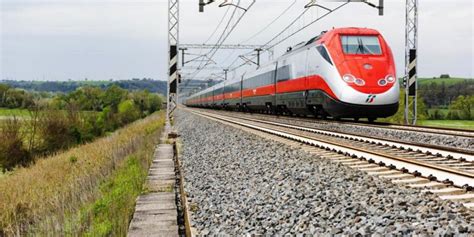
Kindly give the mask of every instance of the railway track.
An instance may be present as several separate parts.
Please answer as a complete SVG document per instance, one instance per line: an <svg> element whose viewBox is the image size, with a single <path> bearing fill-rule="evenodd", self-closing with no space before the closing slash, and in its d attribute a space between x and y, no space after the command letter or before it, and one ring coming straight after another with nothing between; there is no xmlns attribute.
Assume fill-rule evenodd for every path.
<svg viewBox="0 0 474 237"><path fill-rule="evenodd" d="M245 115L258 115L264 117L271 117L279 119L290 119L295 121L304 122L313 122L317 121L318 123L325 124L349 125L356 126L361 126L373 128L386 129L400 131L410 131L414 132L440 135L451 136L457 136L469 138L474 138L474 130L465 129L443 128L432 127L428 126L412 125L404 125L388 123L379 122L371 123L363 121L353 122L355 121L342 120L338 121L334 120L327 120L319 119L312 117L298 117L287 115L270 115L261 113L257 113L239 112Z"/></svg>
<svg viewBox="0 0 474 237"><path fill-rule="evenodd" d="M419 153L423 153L432 154L438 156L444 156L449 158L453 158L466 159L472 161L474 155L474 151L469 149L437 145L410 141L410 142L387 138L376 138L365 135L358 134L349 132L344 132L344 133L322 128L317 128L300 125L297 126L293 123L283 121L276 123L283 126L294 127L294 128L303 130L329 134L339 136L348 136L353 139L363 139L370 142L380 143L394 147L398 147L402 149L406 149L410 151L415 151ZM244 114L238 113L237 115L244 118L253 119L257 118L258 121L271 123L277 121L278 117L265 116L250 114ZM229 111L229 115L233 116L233 113ZM287 120L289 118L286 117L283 119Z"/></svg>
<svg viewBox="0 0 474 237"><path fill-rule="evenodd" d="M273 136L277 136L281 139L294 142L335 161L364 171L371 175L376 175L386 178L392 179L394 183L404 184L414 188L424 188L428 191L439 194L442 199L459 200L467 207L474 208L474 158L472 151L452 150L446 150L438 147L426 146L416 146L399 142L328 131L283 123L266 121L239 116L224 115L200 110L189 110L194 113L205 117Z"/></svg>

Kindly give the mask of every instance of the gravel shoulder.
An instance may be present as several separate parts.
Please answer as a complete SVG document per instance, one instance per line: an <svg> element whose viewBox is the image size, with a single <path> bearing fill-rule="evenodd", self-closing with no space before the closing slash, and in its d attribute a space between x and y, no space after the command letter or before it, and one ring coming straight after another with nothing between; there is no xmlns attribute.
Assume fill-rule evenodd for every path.
<svg viewBox="0 0 474 237"><path fill-rule="evenodd" d="M385 234L430 236L435 235L451 235L470 236L474 234L473 214L458 204L440 200L433 195L395 185L389 182L329 161L280 143L274 142L220 123L197 116L181 110L176 112L176 125L183 145L181 157L186 184L185 188L193 207L192 220L200 234L294 234L298 233L311 234L354 234L384 236Z"/></svg>

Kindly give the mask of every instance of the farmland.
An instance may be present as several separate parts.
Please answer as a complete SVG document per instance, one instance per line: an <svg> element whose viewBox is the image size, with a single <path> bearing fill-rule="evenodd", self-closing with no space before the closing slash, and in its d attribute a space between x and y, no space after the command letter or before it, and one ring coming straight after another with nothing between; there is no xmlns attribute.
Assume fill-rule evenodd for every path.
<svg viewBox="0 0 474 237"><path fill-rule="evenodd" d="M443 84L443 83L447 86L449 86L464 82L474 82L474 79L468 78L419 78L418 81L418 83L420 86L425 85L432 84L430 83Z"/></svg>
<svg viewBox="0 0 474 237"><path fill-rule="evenodd" d="M474 120L422 120L418 122L418 125L428 126L437 127L451 128L460 129L467 129L474 130Z"/></svg>
<svg viewBox="0 0 474 237"><path fill-rule="evenodd" d="M0 108L0 120L3 116L3 118L8 117L14 116L21 117L27 117L31 115L27 109L16 109Z"/></svg>

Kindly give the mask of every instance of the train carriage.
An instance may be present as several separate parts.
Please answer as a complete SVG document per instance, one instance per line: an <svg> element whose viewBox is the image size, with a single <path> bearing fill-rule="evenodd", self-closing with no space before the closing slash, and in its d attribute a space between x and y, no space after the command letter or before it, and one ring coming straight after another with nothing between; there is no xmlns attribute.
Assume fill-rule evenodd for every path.
<svg viewBox="0 0 474 237"><path fill-rule="evenodd" d="M241 77L234 78L224 82L224 101L223 108L234 110L237 110L241 108L242 86L242 77L244 76L239 76Z"/></svg>
<svg viewBox="0 0 474 237"><path fill-rule="evenodd" d="M191 96L185 103L189 106L209 106L209 99L213 107L220 108L241 109L258 111L283 112L297 114L313 114L338 118L366 118L370 120L395 114L398 108L399 88L395 73L395 66L391 50L380 33L373 29L361 28L338 28L321 34L307 42L301 43L291 48L283 55L276 60L254 71L207 89L202 93ZM197 101L195 97L203 97Z"/></svg>

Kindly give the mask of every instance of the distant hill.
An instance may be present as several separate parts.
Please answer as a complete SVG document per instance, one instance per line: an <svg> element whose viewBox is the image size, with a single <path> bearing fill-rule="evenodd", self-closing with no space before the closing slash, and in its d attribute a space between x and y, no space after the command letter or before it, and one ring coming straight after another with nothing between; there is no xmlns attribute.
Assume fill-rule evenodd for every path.
<svg viewBox="0 0 474 237"><path fill-rule="evenodd" d="M425 85L433 83L440 84L445 83L446 86L448 86L465 82L467 83L471 83L474 82L474 79L464 78L420 78L418 79L419 85Z"/></svg>
<svg viewBox="0 0 474 237"><path fill-rule="evenodd" d="M433 108L440 107L447 108L454 100L460 96L470 96L474 95L474 79L450 78L420 78L418 81L418 90L428 108Z"/></svg>
<svg viewBox="0 0 474 237"><path fill-rule="evenodd" d="M117 85L123 89L132 90L142 90L146 89L150 91L150 92L159 93L166 96L167 88L167 81L162 81L145 78L143 79L137 79L114 81L23 81L5 80L1 80L0 83L9 85L15 88L19 88L30 91L47 92L63 92L65 93L73 91L80 87L88 85L97 87L106 88L112 85Z"/></svg>

